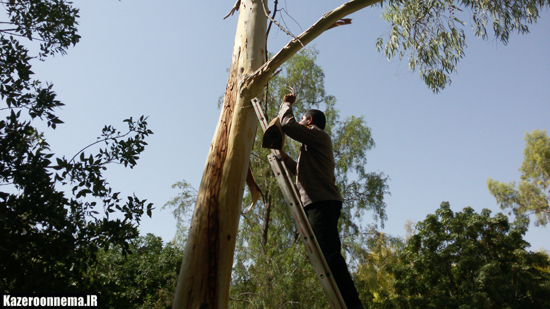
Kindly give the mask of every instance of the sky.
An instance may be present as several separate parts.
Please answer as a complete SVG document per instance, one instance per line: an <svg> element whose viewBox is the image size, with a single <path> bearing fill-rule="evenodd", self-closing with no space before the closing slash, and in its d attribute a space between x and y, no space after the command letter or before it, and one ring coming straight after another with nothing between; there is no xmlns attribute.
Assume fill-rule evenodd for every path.
<svg viewBox="0 0 550 309"><path fill-rule="evenodd" d="M488 191L486 183L489 177L504 182L519 181L526 132L538 129L550 131L550 13L544 10L538 23L530 26L530 35L511 35L507 46L492 39L485 41L474 37L470 25L466 26L467 48L449 87L435 95L421 82L418 72L409 71L406 61L388 60L375 49L376 38L388 36L389 24L380 19L380 8L367 8L350 16L353 24L329 30L311 44L319 51L318 63L325 72L325 90L335 96L341 117L363 115L372 132L376 147L368 153L367 171L382 172L390 177L389 188L391 195L386 197L388 219L382 232L404 237L406 221L421 221L434 212L443 201L448 201L455 212L469 206L479 212L485 207L497 213L500 209ZM112 166L105 175L115 191L145 199L155 204L152 218L144 217L139 228L142 234L152 233L170 242L176 231L176 222L169 210L161 210L162 206L179 192L170 186L184 179L198 188L218 118L217 100L224 92L231 60L237 20L236 15L223 20L235 1L216 1L214 5L199 1L75 0L74 5L80 8L80 42L65 55L34 63L35 78L52 83L59 99L66 104L58 114L65 123L54 130L46 130L47 139L56 154L71 157L85 146L95 141L104 125L112 125L123 130L128 117L148 116L149 128L155 132L147 141L148 145L134 169ZM296 36L342 2L323 0L280 1L282 23ZM530 250L550 249L550 229L531 225L525 239L532 244ZM267 50L275 53L291 39L275 27L270 34ZM372 223L372 217L367 213L364 224Z"/></svg>

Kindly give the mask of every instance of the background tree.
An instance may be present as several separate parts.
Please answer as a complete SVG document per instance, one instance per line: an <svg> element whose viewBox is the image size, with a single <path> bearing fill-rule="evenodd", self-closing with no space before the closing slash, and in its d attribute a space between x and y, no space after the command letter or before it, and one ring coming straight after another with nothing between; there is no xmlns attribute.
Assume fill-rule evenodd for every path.
<svg viewBox="0 0 550 309"><path fill-rule="evenodd" d="M367 304L369 308L378 305L387 299L391 299L396 297L394 285L395 281L394 275L387 269L398 263L398 258L397 251L403 247L404 243L402 239L373 230L366 234L363 241L366 247L365 251L359 258L357 270L355 277L356 286L362 300Z"/></svg>
<svg viewBox="0 0 550 309"><path fill-rule="evenodd" d="M176 197L165 203L162 209L173 208L172 213L177 223L177 228L174 240L177 245L183 248L187 239L187 235L189 227L190 216L192 213L192 206L196 203L197 191L193 186L184 180L183 180L171 185L173 189L177 188L179 191Z"/></svg>
<svg viewBox="0 0 550 309"><path fill-rule="evenodd" d="M526 132L526 146L524 152L524 160L519 170L521 173L521 180L518 185L514 182L508 183L504 183L488 178L488 189L495 198L502 209L512 209L514 215L525 218L531 214L535 214L536 218L535 224L546 226L550 218L550 138L546 135L546 131L535 130L531 133Z"/></svg>
<svg viewBox="0 0 550 309"><path fill-rule="evenodd" d="M540 252L530 252L525 249L530 245L522 239L528 227L524 222L509 223L508 218L500 213L491 218L490 211L485 209L478 215L473 209L468 207L461 212L453 213L448 202L444 202L436 212L417 224L417 234L411 237L403 249L398 251L398 264L389 267L395 278L395 291L397 296L393 299L389 298L380 304L381 308L543 308L550 306L550 273L541 270L549 266L548 256Z"/></svg>
<svg viewBox="0 0 550 309"><path fill-rule="evenodd" d="M126 253L122 246L112 246L107 250L101 250L98 254L98 262L88 271L87 276L94 284L95 291L101 292L101 305L105 308L172 308L173 294L177 279L180 264L183 253L182 249L173 243L164 244L161 238L148 233L145 237L140 237L132 242L129 248L130 252Z"/></svg>
<svg viewBox="0 0 550 309"><path fill-rule="evenodd" d="M96 142L84 148L71 159L55 156L45 139L46 133L40 131L38 127L54 129L63 122L54 114L64 104L57 100L51 84L44 85L32 77L31 62L37 58L43 60L49 55L63 54L80 39L77 30L78 10L67 1L28 0L24 1L0 1L9 21L0 22L0 98L3 106L0 110L3 118L0 122L0 237L0 292L57 292L90 291L91 281L83 279L89 267L95 263L98 248L115 244L127 251L128 241L138 236L137 227L143 214L151 215L152 205L131 195L126 201L110 187L103 173L109 163L116 163L133 167L147 143L143 140L153 132L147 128L146 118L142 117L135 121L131 118L125 120L129 129L125 134L107 125ZM85 151L96 143L105 145L94 155L86 155ZM36 55L31 55L29 50L37 46L29 41L39 41L39 47Z"/></svg>

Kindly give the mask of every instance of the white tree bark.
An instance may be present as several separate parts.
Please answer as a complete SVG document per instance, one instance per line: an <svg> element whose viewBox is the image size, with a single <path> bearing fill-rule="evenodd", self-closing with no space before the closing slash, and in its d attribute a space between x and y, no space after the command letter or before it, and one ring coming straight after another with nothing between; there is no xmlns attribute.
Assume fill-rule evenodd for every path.
<svg viewBox="0 0 550 309"><path fill-rule="evenodd" d="M243 0L241 2L233 55L224 101L220 117L207 160L197 199L175 294L173 308L227 308L232 265L242 200L249 159L255 136L258 121L249 101L253 98L240 95L238 85L245 75L251 74L263 64L265 60L267 21L261 1ZM258 85L253 93L261 93L263 86Z"/></svg>

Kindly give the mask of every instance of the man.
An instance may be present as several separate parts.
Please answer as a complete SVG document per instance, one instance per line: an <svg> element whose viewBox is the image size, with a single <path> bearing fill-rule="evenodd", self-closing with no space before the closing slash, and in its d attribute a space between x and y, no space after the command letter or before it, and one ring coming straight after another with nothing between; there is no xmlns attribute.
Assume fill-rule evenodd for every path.
<svg viewBox="0 0 550 309"><path fill-rule="evenodd" d="M338 220L342 206L342 198L335 181L334 170L335 166L331 138L324 130L326 122L325 114L318 110L310 110L305 113L300 122L296 121L292 111L292 105L295 101L295 95L287 94L284 98L278 116L284 133L291 138L302 143L297 163L281 150L284 162L290 172L296 175L296 183L300 198L309 221L325 258L347 306L349 309L363 308L359 299L357 291L352 280L345 261L341 254L341 244L337 227Z"/></svg>

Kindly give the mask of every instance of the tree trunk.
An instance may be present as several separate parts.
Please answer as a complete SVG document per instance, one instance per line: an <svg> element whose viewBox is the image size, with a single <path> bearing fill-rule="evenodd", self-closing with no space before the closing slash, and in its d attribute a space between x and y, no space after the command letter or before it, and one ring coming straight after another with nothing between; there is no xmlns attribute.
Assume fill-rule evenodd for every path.
<svg viewBox="0 0 550 309"><path fill-rule="evenodd" d="M240 91L239 84L247 74L251 74L264 63L265 57L267 19L261 1L241 0L239 16L230 72L220 117L207 160L196 203L175 294L173 308L227 308L234 252L245 181L258 121L250 102L252 97L244 96ZM254 90L248 93L260 94L263 86L258 83Z"/></svg>

